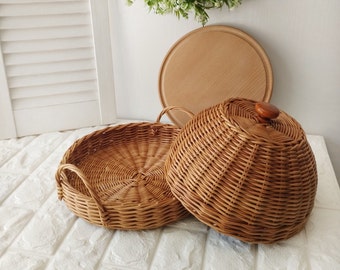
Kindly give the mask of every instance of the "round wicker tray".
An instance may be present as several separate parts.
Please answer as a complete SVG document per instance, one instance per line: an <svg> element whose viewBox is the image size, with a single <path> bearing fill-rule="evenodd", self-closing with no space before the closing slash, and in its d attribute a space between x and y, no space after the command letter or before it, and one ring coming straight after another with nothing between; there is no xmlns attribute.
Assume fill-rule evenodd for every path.
<svg viewBox="0 0 340 270"><path fill-rule="evenodd" d="M188 215L187 211L173 195L165 181L163 166L172 142L181 130L173 125L159 123L160 119L167 111L180 108L168 107L163 110L155 123L144 122L140 123L132 123L109 127L94 132L76 141L65 153L56 173L57 190L59 199L63 199L68 208L78 216L91 223L111 229L153 229L178 220ZM191 116L193 115L186 111Z"/></svg>
<svg viewBox="0 0 340 270"><path fill-rule="evenodd" d="M291 117L287 114L274 108L266 103L258 103L245 99L231 99L201 112L186 124L172 145L165 165L166 179L173 193L191 213L204 223L223 234L230 235L249 243L271 243L291 237L303 228L313 208L317 184L317 175L315 159L301 126Z"/></svg>

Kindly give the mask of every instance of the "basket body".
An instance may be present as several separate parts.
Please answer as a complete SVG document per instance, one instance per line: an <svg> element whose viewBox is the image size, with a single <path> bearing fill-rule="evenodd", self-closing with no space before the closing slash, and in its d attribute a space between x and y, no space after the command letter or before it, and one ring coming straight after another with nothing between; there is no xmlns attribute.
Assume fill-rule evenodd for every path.
<svg viewBox="0 0 340 270"><path fill-rule="evenodd" d="M301 126L292 118L284 112L280 112L278 118L263 123L259 121L254 109L255 102L244 99L231 99L201 112L188 122L172 145L170 152L165 165L166 179L173 193L191 213L204 223L223 234L229 235L249 243L273 243L290 237L302 230L313 208L317 184L317 175L315 159Z"/></svg>
<svg viewBox="0 0 340 270"><path fill-rule="evenodd" d="M188 215L187 211L173 195L165 181L164 170L164 163L173 139L177 136L179 129L172 125L142 122L144 123L133 123L110 127L94 132L76 141L65 153L56 174L58 197L64 200L68 208L78 216L91 223L111 229L152 229L178 220Z"/></svg>

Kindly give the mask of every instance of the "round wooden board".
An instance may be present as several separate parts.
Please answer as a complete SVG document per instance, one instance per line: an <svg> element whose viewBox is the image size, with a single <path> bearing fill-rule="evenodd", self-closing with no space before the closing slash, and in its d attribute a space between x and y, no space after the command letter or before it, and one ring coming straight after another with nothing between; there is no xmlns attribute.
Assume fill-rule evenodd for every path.
<svg viewBox="0 0 340 270"><path fill-rule="evenodd" d="M273 82L271 64L264 50L254 39L244 32L238 29L232 27L219 25L217 26L208 26L200 28L188 33L176 42L171 48L164 59L160 70L159 81L159 91L160 97L163 107L170 106L182 106L196 114L200 111L232 97L248 98L258 101L269 101L271 97ZM188 116L175 111L171 111L167 114L174 124L181 127L189 120Z"/></svg>

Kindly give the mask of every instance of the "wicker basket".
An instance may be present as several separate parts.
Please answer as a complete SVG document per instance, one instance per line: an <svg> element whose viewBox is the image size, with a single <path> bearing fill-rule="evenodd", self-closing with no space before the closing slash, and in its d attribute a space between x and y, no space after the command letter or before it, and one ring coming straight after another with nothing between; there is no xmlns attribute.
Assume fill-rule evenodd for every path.
<svg viewBox="0 0 340 270"><path fill-rule="evenodd" d="M65 153L56 173L57 190L59 200L63 199L68 208L78 216L91 223L111 229L153 229L178 220L189 214L179 201L175 199L166 183L164 173L164 164L170 145L181 129L173 125L160 123L161 118L168 110L179 109L192 116L190 112L178 107L167 107L160 114L155 123L144 122L140 123L132 123L109 127L94 132L76 141Z"/></svg>
<svg viewBox="0 0 340 270"><path fill-rule="evenodd" d="M315 159L301 126L290 116L267 103L258 103L245 99L231 99L205 110L196 115L182 130L172 145L165 166L166 179L173 193L191 213L204 223L221 233L235 237L243 241L253 243L271 243L291 237L303 228L313 208L317 184L317 175Z"/></svg>

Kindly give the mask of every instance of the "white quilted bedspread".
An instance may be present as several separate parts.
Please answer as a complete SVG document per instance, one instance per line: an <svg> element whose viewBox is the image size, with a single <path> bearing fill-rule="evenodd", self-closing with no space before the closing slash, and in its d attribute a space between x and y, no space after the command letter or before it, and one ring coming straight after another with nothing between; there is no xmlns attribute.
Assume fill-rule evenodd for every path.
<svg viewBox="0 0 340 270"><path fill-rule="evenodd" d="M59 162L65 151L76 139L103 127L96 127L64 132L52 133L0 141L0 269L8 270L21 269L71 269L169 269L173 270L188 269L238 269L340 269L340 192L323 137L309 135L308 138L317 160L319 182L315 207L305 229L291 239L273 245L252 245L241 242L231 237L224 236L210 229L192 217L159 229L142 231L112 231L92 225L75 216L65 205L63 201L58 201L54 176Z"/></svg>

